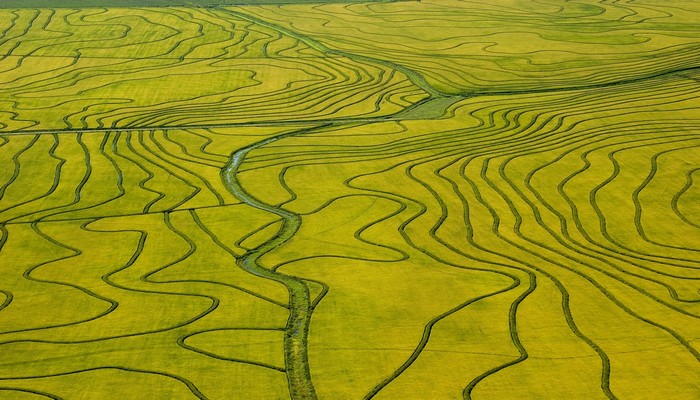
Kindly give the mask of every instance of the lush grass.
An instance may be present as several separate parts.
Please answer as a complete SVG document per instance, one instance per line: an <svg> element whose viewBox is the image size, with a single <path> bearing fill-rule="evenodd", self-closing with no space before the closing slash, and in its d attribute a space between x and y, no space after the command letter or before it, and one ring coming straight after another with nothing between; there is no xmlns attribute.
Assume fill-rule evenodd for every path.
<svg viewBox="0 0 700 400"><path fill-rule="evenodd" d="M0 11L0 328L0 399L37 398L299 399L330 398L441 399L603 398L697 399L700 326L700 208L700 117L697 13L689 3L614 3L470 2L444 1L200 8L178 7L20 9Z"/></svg>
<svg viewBox="0 0 700 400"><path fill-rule="evenodd" d="M309 0L195 0L191 1L185 0L148 0L144 1L132 0L66 0L58 2L50 0L3 0L0 4L0 8L13 9L59 8L91 8L114 7L133 7L137 8L148 7L171 7L180 6L203 7L211 7L231 5L253 5L304 4L327 3L329 1ZM346 0L342 2L344 3L379 1L383 0Z"/></svg>
<svg viewBox="0 0 700 400"><path fill-rule="evenodd" d="M169 9L154 8L134 10L120 9L98 10L28 10L0 12L0 28L5 30L7 39L0 43L0 69L5 80L0 90L0 130L10 131L81 128L213 126L275 120L292 121L357 116L369 117L390 114L425 97L405 76L386 67L335 55L327 58L314 44L244 19L238 13L219 10L176 8Z"/></svg>
<svg viewBox="0 0 700 400"><path fill-rule="evenodd" d="M327 4L312 8L301 5L246 7L246 11L266 20L304 33L332 47L400 64L422 73L432 86L447 93L469 94L524 91L601 85L642 78L696 66L697 40L700 35L697 22L698 5L693 2L650 3L639 7L628 7L604 2L546 3L536 5L528 0L513 0L498 2L470 2L455 0L425 0L418 4L405 2L349 5Z"/></svg>
<svg viewBox="0 0 700 400"><path fill-rule="evenodd" d="M572 396L576 398L603 396L606 389L625 399L672 395L690 400L699 390L691 371L696 363L693 340L697 334L697 229L670 207L697 167L698 131L696 83L683 77L608 88L548 94L497 96L467 100L455 105L450 118L430 121L404 121L391 130L387 123L359 128L334 129L284 140L249 156L250 179L246 170L240 174L252 192L272 203L281 199L269 193L256 171L274 169L296 198L284 206L303 215L304 226L288 244L264 260L269 267L327 283L331 290L315 311L309 353L319 396L355 398L376 389L380 398L414 398L415 393L432 393L437 398L455 398L465 389L476 398L542 398Z"/></svg>

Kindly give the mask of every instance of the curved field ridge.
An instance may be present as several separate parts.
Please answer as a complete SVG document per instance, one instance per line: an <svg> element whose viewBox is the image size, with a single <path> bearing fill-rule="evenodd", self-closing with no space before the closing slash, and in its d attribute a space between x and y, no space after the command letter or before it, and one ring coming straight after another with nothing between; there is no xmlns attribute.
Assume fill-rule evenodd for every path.
<svg viewBox="0 0 700 400"><path fill-rule="evenodd" d="M284 201L284 208L302 215L302 228L286 245L262 259L274 270L324 282L331 288L313 313L309 346L310 367L319 398L336 396L342 387L347 398L415 398L415 393L432 393L437 398L521 398L597 397L620 398L673 397L691 399L700 393L697 380L700 299L697 226L673 205L692 187L700 147L697 82L682 75L621 86L544 94L478 97L453 105L444 119L410 120L337 128L284 139L251 152L239 172L244 185L270 203ZM278 176L288 196L265 196L262 177Z"/></svg>
<svg viewBox="0 0 700 400"><path fill-rule="evenodd" d="M446 1L227 7L0 9L0 321L0 399L315 399L696 399L700 397L700 73L696 6L687 2L637 2Z"/></svg>
<svg viewBox="0 0 700 400"><path fill-rule="evenodd" d="M470 94L525 91L604 85L625 80L641 79L667 72L696 66L700 30L697 23L700 10L697 3L681 1L637 1L633 2L599 1L564 2L510 0L497 2L453 0L421 0L419 4L402 2L351 4L321 4L311 7L303 5L272 5L244 8L246 12L308 35L334 48L366 56L383 58L419 72L437 89L450 94Z"/></svg>
<svg viewBox="0 0 700 400"><path fill-rule="evenodd" d="M202 127L256 122L308 120L335 117L373 117L395 113L427 96L398 71L359 59L350 59L338 54L327 55L294 37L219 9L157 8L137 9L73 9L0 11L0 30L3 34L0 47L0 131L40 131L85 128Z"/></svg>

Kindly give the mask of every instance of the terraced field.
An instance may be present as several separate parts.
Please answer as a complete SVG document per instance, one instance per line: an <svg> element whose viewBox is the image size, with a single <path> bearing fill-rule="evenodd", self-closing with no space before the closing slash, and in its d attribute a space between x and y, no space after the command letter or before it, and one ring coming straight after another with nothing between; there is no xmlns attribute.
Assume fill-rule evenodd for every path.
<svg viewBox="0 0 700 400"><path fill-rule="evenodd" d="M42 8L0 8L0 323L0 398L199 399L698 399L700 389L700 5L681 1L429 1L225 6Z"/></svg>

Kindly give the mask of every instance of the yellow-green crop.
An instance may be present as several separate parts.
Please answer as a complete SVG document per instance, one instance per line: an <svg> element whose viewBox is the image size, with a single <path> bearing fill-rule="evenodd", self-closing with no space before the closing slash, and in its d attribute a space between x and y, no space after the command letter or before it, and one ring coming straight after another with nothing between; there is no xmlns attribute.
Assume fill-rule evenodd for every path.
<svg viewBox="0 0 700 400"><path fill-rule="evenodd" d="M560 399L700 399L700 77L700 7L683 1L427 1L188 7L1 9L0 19L0 399Z"/></svg>

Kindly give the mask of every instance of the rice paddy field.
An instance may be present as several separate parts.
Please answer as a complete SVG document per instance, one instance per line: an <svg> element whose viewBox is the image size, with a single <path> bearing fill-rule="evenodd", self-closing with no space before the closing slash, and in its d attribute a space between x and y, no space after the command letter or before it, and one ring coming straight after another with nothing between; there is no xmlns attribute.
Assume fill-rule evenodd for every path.
<svg viewBox="0 0 700 400"><path fill-rule="evenodd" d="M0 399L683 399L700 400L700 3L692 1L439 0L374 2L242 1L205 2L67 1L36 1L0 3Z"/></svg>

